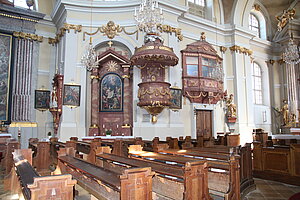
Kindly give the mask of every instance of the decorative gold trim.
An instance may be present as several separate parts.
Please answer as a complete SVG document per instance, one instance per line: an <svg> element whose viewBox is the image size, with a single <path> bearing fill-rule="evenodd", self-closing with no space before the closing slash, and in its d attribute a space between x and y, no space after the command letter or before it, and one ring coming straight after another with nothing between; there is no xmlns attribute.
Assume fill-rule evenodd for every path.
<svg viewBox="0 0 300 200"><path fill-rule="evenodd" d="M115 24L115 22L111 21L110 21L105 25L100 26L102 27L98 27L96 31L91 33L85 32L83 34L83 39L85 42L85 35L87 35L91 36L97 34L98 32L103 33L103 35L108 37L110 39L114 39L114 37L120 35L117 33L121 33L123 31L125 34L130 35L137 34L136 37L138 40L138 30L135 31L131 33L126 31L125 28L126 27L122 27L119 25Z"/></svg>
<svg viewBox="0 0 300 200"><path fill-rule="evenodd" d="M48 38L48 43L52 45L59 43L62 37L65 35L66 31L68 31L68 34L72 28L73 29L75 33L83 31L82 30L82 25L76 25L72 24L64 23L64 25L61 29L60 27L60 32L56 34L56 37L54 38Z"/></svg>
<svg viewBox="0 0 300 200"><path fill-rule="evenodd" d="M129 124L125 124L120 127L124 128L131 128L131 125Z"/></svg>
<svg viewBox="0 0 300 200"><path fill-rule="evenodd" d="M227 47L221 46L220 45L220 50L223 54L224 53L227 51Z"/></svg>
<svg viewBox="0 0 300 200"><path fill-rule="evenodd" d="M37 23L38 21L39 20L34 20L29 18L21 17L16 16L3 13L0 13L0 15L6 17L10 18L23 20Z"/></svg>
<svg viewBox="0 0 300 200"><path fill-rule="evenodd" d="M240 53L250 56L253 54L253 51L250 49L236 45L234 45L231 47L228 48L233 52Z"/></svg>
<svg viewBox="0 0 300 200"><path fill-rule="evenodd" d="M96 124L93 124L89 127L92 128L98 128L100 127Z"/></svg>
<svg viewBox="0 0 300 200"><path fill-rule="evenodd" d="M8 126L13 127L37 127L37 123L27 122L13 122Z"/></svg>
<svg viewBox="0 0 300 200"><path fill-rule="evenodd" d="M177 40L181 41L183 40L183 36L181 32L181 29L179 28L175 28L169 25L165 25L159 24L158 23L157 28L161 33L163 32L173 34L171 33L175 33L175 36L179 39Z"/></svg>
<svg viewBox="0 0 300 200"><path fill-rule="evenodd" d="M130 75L123 75L122 77L123 79L127 78L130 79Z"/></svg>
<svg viewBox="0 0 300 200"><path fill-rule="evenodd" d="M90 77L92 80L97 79L99 79L99 76L93 75L90 76Z"/></svg>
<svg viewBox="0 0 300 200"><path fill-rule="evenodd" d="M16 37L24 39L28 39L40 42L43 42L43 36L40 36L35 34L20 32L13 32L13 36Z"/></svg>
<svg viewBox="0 0 300 200"><path fill-rule="evenodd" d="M114 39L114 37L119 35L119 33L123 32L127 35L132 35L136 34L136 40L138 40L138 34L139 30L138 29L132 32L127 32L124 27L121 26L112 21L109 21L106 25L102 25L100 28L99 26L95 32L88 33L90 32L84 32L83 35L83 40L85 41L86 34L87 35L92 36L97 34L98 32L103 33L103 35L108 37L110 39ZM157 28L161 33L163 32L168 33L170 34L175 33L175 36L179 39L177 40L181 41L183 40L183 36L180 28L175 28L169 25L165 25L159 24L158 23Z"/></svg>

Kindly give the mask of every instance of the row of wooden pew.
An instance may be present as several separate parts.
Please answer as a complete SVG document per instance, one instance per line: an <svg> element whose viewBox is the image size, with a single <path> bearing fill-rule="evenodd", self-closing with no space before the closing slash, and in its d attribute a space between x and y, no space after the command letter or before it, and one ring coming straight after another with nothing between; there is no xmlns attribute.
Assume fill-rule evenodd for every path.
<svg viewBox="0 0 300 200"><path fill-rule="evenodd" d="M76 138L71 138L71 140L63 143L52 137L51 142L39 142L36 140L31 140L30 147L35 151L33 160L33 164L39 172L45 172L54 169L57 164L62 172L72 174L77 181L92 194L97 197L101 196L104 198L110 195L119 198L122 196L121 191L122 180L126 182L133 187L132 191L142 191L134 193L140 198L144 197L148 198L145 185L153 185L153 190L154 198L163 199L216 199L220 198L227 199L241 199L240 193L245 193L254 186L251 168L251 153L250 144L243 147L232 147L218 146L203 148L195 148L191 141L188 137L184 140L177 140L172 138L168 141L160 141L156 138L152 141L144 141L139 138L126 140L90 140L80 141ZM104 170L102 174L110 171L111 176L115 177L114 182L110 182L108 177L92 173L97 168ZM125 178L121 180L120 177L129 177L129 175L133 177L141 177L136 180L130 180ZM144 184L137 187L132 183L137 181ZM153 184L145 181L151 178ZM115 191L112 194L109 192L105 195L105 191ZM155 175L152 180L153 174L149 168L150 166ZM74 152L67 156L67 152ZM74 151L70 150L66 151L66 149L74 149ZM136 173L142 173L139 175L133 175ZM130 146L139 144L141 146ZM136 171L129 171L138 168ZM59 152L63 152L59 157ZM178 148L186 148L181 150ZM97 186L100 190L96 190ZM125 199L129 197L122 197Z"/></svg>

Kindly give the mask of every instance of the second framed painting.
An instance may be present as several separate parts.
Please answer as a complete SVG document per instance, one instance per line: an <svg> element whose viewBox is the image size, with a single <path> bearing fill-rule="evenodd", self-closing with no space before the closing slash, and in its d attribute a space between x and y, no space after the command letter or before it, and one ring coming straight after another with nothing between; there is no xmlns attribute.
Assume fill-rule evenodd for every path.
<svg viewBox="0 0 300 200"><path fill-rule="evenodd" d="M81 87L80 85L70 84L66 84L64 85L63 100L63 105L73 107L79 107L80 105L80 99Z"/></svg>

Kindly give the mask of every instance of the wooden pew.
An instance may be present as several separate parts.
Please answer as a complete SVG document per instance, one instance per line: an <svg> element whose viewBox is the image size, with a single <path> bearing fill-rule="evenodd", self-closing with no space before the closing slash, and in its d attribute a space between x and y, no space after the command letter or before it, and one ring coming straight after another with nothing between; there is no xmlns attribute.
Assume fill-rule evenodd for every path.
<svg viewBox="0 0 300 200"><path fill-rule="evenodd" d="M34 152L33 157L33 165L40 174L45 175L50 175L50 165L52 164L52 160L50 154L50 143L48 142L42 141L38 141L38 139L36 138L30 138L29 141L29 149L30 147L33 151Z"/></svg>
<svg viewBox="0 0 300 200"><path fill-rule="evenodd" d="M66 149L61 149L59 153L59 165L58 165L63 173L68 173L72 174L74 178L78 180L78 184L82 187L88 191L98 199L107 199L112 200L116 199L127 200L147 200L152 199L152 179L153 173L151 172L151 168L147 167L143 168L138 168L126 169L121 172L123 173L117 173L113 171L105 169L87 162L81 159L74 157L75 153L71 148Z"/></svg>
<svg viewBox="0 0 300 200"><path fill-rule="evenodd" d="M169 148L169 144L167 142L161 141L160 142L159 137L155 137L152 141L143 140L144 143L143 150L148 151L158 152L158 151L162 149L166 149ZM136 145L138 145L137 143Z"/></svg>
<svg viewBox="0 0 300 200"><path fill-rule="evenodd" d="M214 159L226 161L230 160L230 155L239 155L235 158L239 160L240 169L240 189L242 197L251 191L255 189L255 187L252 170L251 144L249 143L242 147L229 147L216 145L213 147L191 148L177 151L173 150L162 150L161 153L168 153L178 155L186 156L190 156L203 159Z"/></svg>
<svg viewBox="0 0 300 200"><path fill-rule="evenodd" d="M36 172L32 166L32 153L33 153L31 149L18 149L13 153L14 163L14 168L13 166L9 175L4 182L5 189L10 191L15 194L17 193L19 195L19 199L34 200L62 199L67 200L73 200L73 188L76 183L76 181L72 179L71 175L49 176L41 176Z"/></svg>
<svg viewBox="0 0 300 200"><path fill-rule="evenodd" d="M229 200L240 200L240 184L239 161L236 156L230 156L228 161L226 159L226 155L221 155L219 160L215 154L212 158L206 158L209 167L208 176L208 186L210 194L215 195L212 197L218 198L222 197ZM138 159L151 160L148 162L156 162L170 164L174 164L174 163L183 165L187 162L197 161L201 160L205 160L205 152L200 156L196 153L195 155L191 154L187 155L182 154L182 150L167 149L169 150L163 150L163 153L170 155L165 155L157 153L151 153L143 151L134 151L130 152L130 157Z"/></svg>
<svg viewBox="0 0 300 200"><path fill-rule="evenodd" d="M253 162L254 168L253 172L255 177L267 179L286 183L300 186L300 144L292 144L289 146L283 146L263 147L263 144L260 142L253 142L254 147L253 152Z"/></svg>
<svg viewBox="0 0 300 200"><path fill-rule="evenodd" d="M9 173L13 165L13 158L12 151L13 153L15 149L20 149L20 143L16 141L8 141L6 144L6 148L4 152L4 157L1 161L1 167L4 171L5 169L4 173L7 174Z"/></svg>
<svg viewBox="0 0 300 200"><path fill-rule="evenodd" d="M147 160L140 160L123 157L115 155L109 153L111 150L107 147L102 147L102 151L107 153L97 154L97 164L105 168L112 169L118 171L123 168L134 167L151 167L152 170L156 172L156 176L153 179L153 191L158 199L181 199L197 199L208 200L212 198L209 195L208 189L207 176L207 163L204 161L195 160L191 162L187 162L183 165L170 165L162 163L158 163Z"/></svg>

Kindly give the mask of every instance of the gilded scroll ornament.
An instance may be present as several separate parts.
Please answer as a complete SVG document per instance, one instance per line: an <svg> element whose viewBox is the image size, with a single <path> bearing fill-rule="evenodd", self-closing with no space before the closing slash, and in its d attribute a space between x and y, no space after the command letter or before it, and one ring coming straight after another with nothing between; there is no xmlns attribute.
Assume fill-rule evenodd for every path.
<svg viewBox="0 0 300 200"><path fill-rule="evenodd" d="M179 39L177 40L181 41L183 40L183 36L181 32L181 29L179 28L175 28L169 25L165 25L159 24L157 26L157 30L161 32L161 33L163 32L173 34L171 33L175 33L175 36Z"/></svg>
<svg viewBox="0 0 300 200"><path fill-rule="evenodd" d="M32 40L40 42L43 42L43 36L40 36L35 34L20 32L13 32L13 36L19 38Z"/></svg>
<svg viewBox="0 0 300 200"><path fill-rule="evenodd" d="M64 23L64 26L60 28L60 29L59 33L57 33L55 38L48 38L48 43L52 45L59 43L59 42L63 36L64 36L66 31L68 31L68 34L72 28L73 29L75 33L81 32L82 30L82 25L76 25L72 24Z"/></svg>

